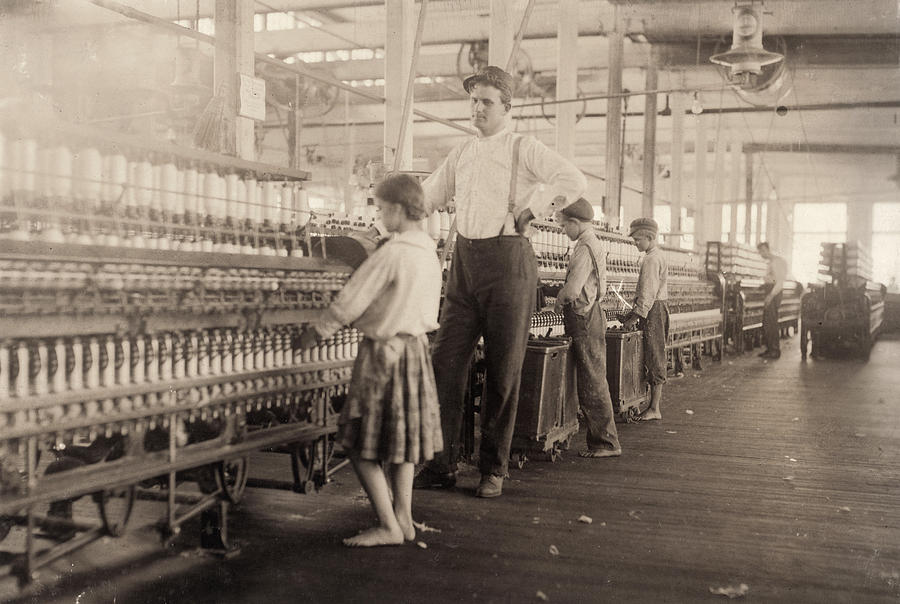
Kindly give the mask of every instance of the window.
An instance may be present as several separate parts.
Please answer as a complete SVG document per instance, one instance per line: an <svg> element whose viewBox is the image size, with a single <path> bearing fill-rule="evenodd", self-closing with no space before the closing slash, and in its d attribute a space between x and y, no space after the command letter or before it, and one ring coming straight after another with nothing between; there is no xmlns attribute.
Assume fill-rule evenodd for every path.
<svg viewBox="0 0 900 604"><path fill-rule="evenodd" d="M667 205L654 205L654 218L657 222L660 234L672 232L671 213L671 206ZM691 234L679 236L673 235L667 235L659 238L659 242L669 247L679 247L683 249L693 249L694 243L694 236ZM681 221L682 227L681 231L687 233L692 233L694 226L694 217L688 215L687 208L681 207Z"/></svg>
<svg viewBox="0 0 900 604"><path fill-rule="evenodd" d="M821 243L826 242L842 243L846 241L847 221L847 205L839 203L799 203L794 205L792 265L791 275L802 283L809 283L818 281L818 268L820 256ZM780 250L772 250L777 254Z"/></svg>
<svg viewBox="0 0 900 604"><path fill-rule="evenodd" d="M270 31L288 30L296 28L296 22L292 13L288 12L275 12L266 14L266 29Z"/></svg>
<svg viewBox="0 0 900 604"><path fill-rule="evenodd" d="M197 24L197 28L199 32L210 36L214 36L215 32L214 19L210 18L200 18Z"/></svg>
<svg viewBox="0 0 900 604"><path fill-rule="evenodd" d="M900 246L900 203L892 202L873 203L873 229L871 254L873 263L873 279L888 286L889 291L896 292L900 291Z"/></svg>

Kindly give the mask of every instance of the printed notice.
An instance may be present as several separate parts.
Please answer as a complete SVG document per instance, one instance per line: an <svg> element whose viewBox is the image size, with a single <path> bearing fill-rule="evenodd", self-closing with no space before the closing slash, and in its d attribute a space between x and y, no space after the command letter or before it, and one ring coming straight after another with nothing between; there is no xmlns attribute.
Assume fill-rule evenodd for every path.
<svg viewBox="0 0 900 604"><path fill-rule="evenodd" d="M265 120L266 115L265 102L265 80L241 74L240 77L240 100L239 115L245 117L261 121Z"/></svg>

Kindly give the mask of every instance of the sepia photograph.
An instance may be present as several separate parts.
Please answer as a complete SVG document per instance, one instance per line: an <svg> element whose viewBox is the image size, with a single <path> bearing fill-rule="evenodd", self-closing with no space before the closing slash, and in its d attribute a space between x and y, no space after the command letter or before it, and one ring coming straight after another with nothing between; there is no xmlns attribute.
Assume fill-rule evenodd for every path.
<svg viewBox="0 0 900 604"><path fill-rule="evenodd" d="M21 604L492 603L898 603L900 595L900 7L898 0L0 0L0 602Z"/></svg>

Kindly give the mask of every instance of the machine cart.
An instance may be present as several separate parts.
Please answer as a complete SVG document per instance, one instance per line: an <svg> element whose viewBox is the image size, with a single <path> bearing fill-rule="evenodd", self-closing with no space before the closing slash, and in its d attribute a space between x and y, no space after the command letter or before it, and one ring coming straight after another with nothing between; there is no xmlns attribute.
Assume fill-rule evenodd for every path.
<svg viewBox="0 0 900 604"><path fill-rule="evenodd" d="M606 335L607 375L614 411L618 420L626 422L637 421L638 416L649 408L650 400L649 386L643 368L643 343L641 330L627 331L608 329Z"/></svg>
<svg viewBox="0 0 900 604"><path fill-rule="evenodd" d="M559 458L561 451L568 448L572 438L579 431L577 394L574 387L574 365L569 354L570 339L563 337L531 339L528 344L523 368L515 430L512 443L512 457L521 468L529 457L554 461Z"/></svg>

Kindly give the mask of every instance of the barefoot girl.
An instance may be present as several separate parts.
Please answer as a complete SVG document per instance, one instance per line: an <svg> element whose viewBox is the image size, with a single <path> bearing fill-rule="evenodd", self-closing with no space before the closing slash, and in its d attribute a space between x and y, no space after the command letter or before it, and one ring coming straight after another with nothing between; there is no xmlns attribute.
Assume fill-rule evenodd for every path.
<svg viewBox="0 0 900 604"><path fill-rule="evenodd" d="M358 267L332 305L313 326L301 334L303 346L311 346L320 338L328 337L344 325L352 325L365 334L354 365L349 392L340 416L337 440L344 447L377 515L378 525L343 541L346 546L396 545L416 537L411 514L412 481L415 464L430 459L443 448L437 398L427 333L436 329L442 275L433 241L420 225L426 214L422 190L416 179L403 173L387 176L375 190L382 221L393 236Z"/></svg>

